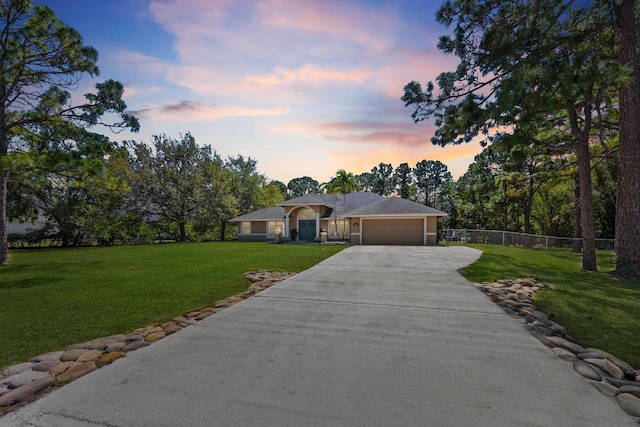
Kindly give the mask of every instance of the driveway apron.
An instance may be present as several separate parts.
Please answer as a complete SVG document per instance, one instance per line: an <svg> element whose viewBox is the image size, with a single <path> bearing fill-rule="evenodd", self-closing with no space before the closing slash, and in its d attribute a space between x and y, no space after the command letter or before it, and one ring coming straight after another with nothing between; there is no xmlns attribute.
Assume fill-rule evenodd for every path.
<svg viewBox="0 0 640 427"><path fill-rule="evenodd" d="M0 419L0 426L454 426L637 426L634 421L528 333L518 321L511 318L456 272L477 259L481 252L467 247L416 247L354 246L303 272L217 314L81 378Z"/></svg>

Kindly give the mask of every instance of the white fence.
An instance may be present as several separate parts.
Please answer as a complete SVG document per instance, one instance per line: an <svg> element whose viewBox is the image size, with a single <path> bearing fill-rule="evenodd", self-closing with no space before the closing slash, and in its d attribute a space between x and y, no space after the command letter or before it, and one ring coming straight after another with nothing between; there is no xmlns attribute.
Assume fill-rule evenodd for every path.
<svg viewBox="0 0 640 427"><path fill-rule="evenodd" d="M575 241L581 241L582 239L562 237L546 236L513 232L508 231L492 230L454 229L445 229L440 231L440 240L446 242L493 244L547 249L550 248L571 248ZM596 249L614 250L615 239L596 239Z"/></svg>

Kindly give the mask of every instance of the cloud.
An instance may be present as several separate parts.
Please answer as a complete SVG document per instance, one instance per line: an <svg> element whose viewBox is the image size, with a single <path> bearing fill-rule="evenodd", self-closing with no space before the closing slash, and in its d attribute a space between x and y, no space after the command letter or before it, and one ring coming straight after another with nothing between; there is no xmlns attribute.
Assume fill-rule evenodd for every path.
<svg viewBox="0 0 640 427"><path fill-rule="evenodd" d="M343 1L339 2L313 1L309 0L303 1L272 0L259 3L262 21L271 27L312 34L327 39L339 40L343 43L354 43L364 50L360 53L369 54L375 54L390 49L394 42L376 29L383 28L398 28L403 25L383 10L371 8L364 8L353 2Z"/></svg>
<svg viewBox="0 0 640 427"><path fill-rule="evenodd" d="M129 98L141 96L146 96L146 95L159 93L164 91L164 88L158 86L142 87L134 85L130 83L124 83L124 93L123 98Z"/></svg>
<svg viewBox="0 0 640 427"><path fill-rule="evenodd" d="M137 110L128 112L142 119L153 120L166 120L195 121L212 120L231 117L252 116L272 116L289 114L290 109L286 106L280 106L269 108L249 108L238 106L226 106L222 107L215 105L186 100L182 100L163 105L155 106L150 106Z"/></svg>
<svg viewBox="0 0 640 427"><path fill-rule="evenodd" d="M353 121L355 122L326 122L320 123L284 125L272 128L268 131L275 133L279 132L313 134L328 141L350 145L361 145L392 146L398 149L412 148L431 145L429 139L436 127L427 124L415 125L411 123L402 124L387 122Z"/></svg>
<svg viewBox="0 0 640 427"><path fill-rule="evenodd" d="M306 82L317 83L330 81L339 82L345 82L357 84L362 83L371 76L371 71L358 71L354 70L348 71L341 71L328 68L322 68L314 64L308 64L295 69L287 69L276 67L273 72L265 75L251 76L247 76L246 80L250 82L254 82L264 86L276 85L286 83Z"/></svg>

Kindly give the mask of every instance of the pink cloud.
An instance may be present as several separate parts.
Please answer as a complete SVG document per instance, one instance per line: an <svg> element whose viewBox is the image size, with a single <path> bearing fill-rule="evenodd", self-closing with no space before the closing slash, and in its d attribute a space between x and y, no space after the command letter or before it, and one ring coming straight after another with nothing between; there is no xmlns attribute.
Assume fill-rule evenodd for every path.
<svg viewBox="0 0 640 427"><path fill-rule="evenodd" d="M371 72L363 71L341 71L320 67L314 64L308 64L296 69L286 69L278 67L274 68L274 73L256 76L247 76L246 81L253 82L266 86L288 83L299 82L310 82L312 83L330 81L339 81L360 84L371 76Z"/></svg>
<svg viewBox="0 0 640 427"><path fill-rule="evenodd" d="M354 41L363 46L371 53L377 53L390 48L390 41L382 34L375 31L380 28L401 27L400 23L396 21L383 11L355 7L347 2L301 1L272 0L259 3L259 7L263 22L273 27L310 33L342 40Z"/></svg>
<svg viewBox="0 0 640 427"><path fill-rule="evenodd" d="M128 98L163 92L164 88L158 86L142 87L128 83L124 84L124 99Z"/></svg>

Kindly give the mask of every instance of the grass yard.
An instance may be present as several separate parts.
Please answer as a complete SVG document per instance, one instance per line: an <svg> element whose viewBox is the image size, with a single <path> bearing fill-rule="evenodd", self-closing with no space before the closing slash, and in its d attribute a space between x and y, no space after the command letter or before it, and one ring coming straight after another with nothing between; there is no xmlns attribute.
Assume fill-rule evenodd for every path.
<svg viewBox="0 0 640 427"><path fill-rule="evenodd" d="M552 316L559 323L567 328L570 335L582 346L598 348L613 354L626 361L636 368L640 367L640 283L620 280L610 274L615 268L615 255L613 251L597 251L599 273L587 273L581 270L581 255L562 249L541 250L537 249L526 249L493 245L468 245L482 250L483 254L480 260L460 272L469 280L476 282L491 281L502 279L531 277L556 286L555 290L539 292L535 298L539 309Z"/></svg>
<svg viewBox="0 0 640 427"><path fill-rule="evenodd" d="M244 291L250 283L242 276L245 271L257 269L280 269L295 272L303 271L344 248L336 246L302 245L272 245L261 243L216 242L202 243L60 249L18 250L10 252L10 265L0 267L0 369L13 364L25 361L38 354L61 349L69 345L104 336L129 332L139 327L169 319L197 307L210 305L219 300Z"/></svg>

